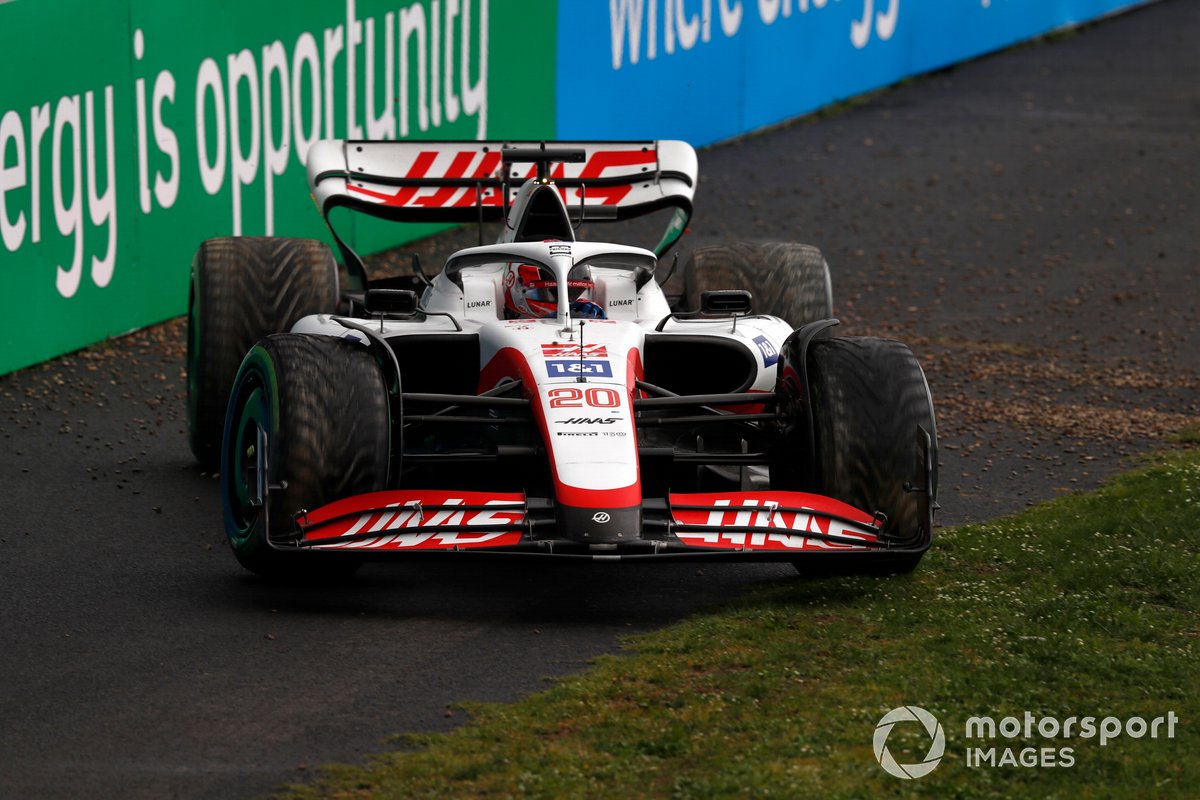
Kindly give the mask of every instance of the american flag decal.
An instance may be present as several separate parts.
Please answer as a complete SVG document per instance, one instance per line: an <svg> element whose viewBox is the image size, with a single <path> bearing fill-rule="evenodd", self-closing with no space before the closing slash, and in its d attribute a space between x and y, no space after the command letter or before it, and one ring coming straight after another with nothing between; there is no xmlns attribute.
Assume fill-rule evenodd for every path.
<svg viewBox="0 0 1200 800"><path fill-rule="evenodd" d="M544 357L549 358L579 357L586 358L608 358L606 345L596 344L587 344L583 346L582 351L579 345L575 343L542 344L542 352Z"/></svg>

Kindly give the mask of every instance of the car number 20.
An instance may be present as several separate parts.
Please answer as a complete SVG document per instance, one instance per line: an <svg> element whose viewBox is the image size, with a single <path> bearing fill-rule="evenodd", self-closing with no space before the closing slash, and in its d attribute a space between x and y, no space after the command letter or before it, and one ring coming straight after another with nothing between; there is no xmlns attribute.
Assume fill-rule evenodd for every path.
<svg viewBox="0 0 1200 800"><path fill-rule="evenodd" d="M553 389L549 392L550 408L580 408L585 406L595 408L619 408L621 404L619 393L614 389L603 387L590 387L585 390L577 387L562 387Z"/></svg>

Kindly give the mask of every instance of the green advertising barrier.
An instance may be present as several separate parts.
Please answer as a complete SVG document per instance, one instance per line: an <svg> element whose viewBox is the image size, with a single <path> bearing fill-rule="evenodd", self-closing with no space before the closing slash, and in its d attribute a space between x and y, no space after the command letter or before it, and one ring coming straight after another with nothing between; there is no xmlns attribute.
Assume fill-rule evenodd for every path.
<svg viewBox="0 0 1200 800"><path fill-rule="evenodd" d="M328 237L306 189L303 160L311 143L321 138L535 138L555 135L556 0L347 0L343 3L201 0L181 4L134 0L98 4L81 0L18 0L0 4L0 312L0 375L111 336L180 314L185 310L191 255L202 239L228 234ZM372 252L430 232L355 218L346 236L360 252Z"/></svg>

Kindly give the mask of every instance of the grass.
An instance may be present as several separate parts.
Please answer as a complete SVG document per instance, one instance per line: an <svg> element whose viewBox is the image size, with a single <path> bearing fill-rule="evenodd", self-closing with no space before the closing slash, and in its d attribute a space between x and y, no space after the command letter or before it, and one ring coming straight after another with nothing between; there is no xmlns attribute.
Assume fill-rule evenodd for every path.
<svg viewBox="0 0 1200 800"><path fill-rule="evenodd" d="M1200 444L1200 422L1198 422L1187 426L1177 432L1173 438L1176 443L1183 444Z"/></svg>
<svg viewBox="0 0 1200 800"><path fill-rule="evenodd" d="M469 706L472 722L449 734L408 737L403 751L379 756L365 767L326 766L315 784L282 791L289 798L531 797L822 798L927 795L942 797L1187 797L1200 785L1197 677L1200 673L1200 451L1191 448L1112 482L1096 493L1065 497L995 523L945 530L920 568L910 576L788 580L750 594L735 604L661 631L629 639L627 654L598 658L589 669L517 704ZM966 740L963 727L972 715L1022 717L1027 710L1037 717L1103 716L1152 718L1172 711L1179 716L1175 739L1121 737L1102 747L1096 738ZM906 703L922 706L938 717L946 733L946 756L932 774L910 782L892 778L879 767L872 752L873 728L886 711ZM1072 768L968 767L967 746L1072 748ZM916 723L898 723L886 744L900 763L921 761L930 740Z"/></svg>

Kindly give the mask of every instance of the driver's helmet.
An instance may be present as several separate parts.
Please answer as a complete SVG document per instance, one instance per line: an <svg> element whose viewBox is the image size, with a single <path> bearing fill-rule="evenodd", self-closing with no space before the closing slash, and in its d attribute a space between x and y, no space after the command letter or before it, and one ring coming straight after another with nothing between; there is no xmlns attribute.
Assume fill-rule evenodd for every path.
<svg viewBox="0 0 1200 800"><path fill-rule="evenodd" d="M556 315L558 300L558 285L553 272L549 267L524 263L512 262L507 265L504 278L505 309L507 318L546 318ZM569 271L567 285L568 296L573 316L600 316L599 307L586 298L595 289L589 266L577 265Z"/></svg>

